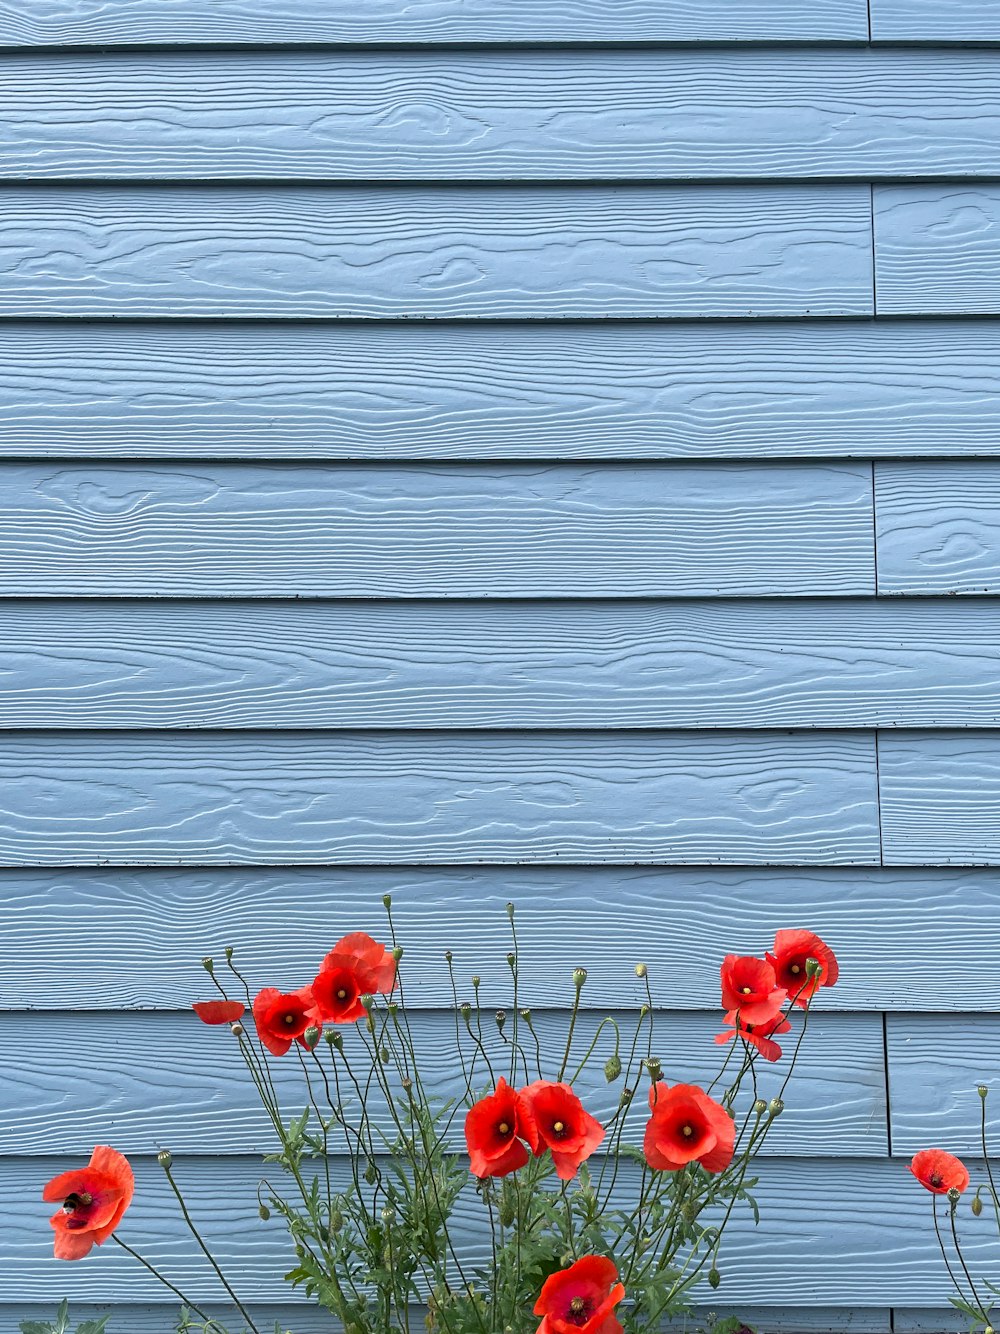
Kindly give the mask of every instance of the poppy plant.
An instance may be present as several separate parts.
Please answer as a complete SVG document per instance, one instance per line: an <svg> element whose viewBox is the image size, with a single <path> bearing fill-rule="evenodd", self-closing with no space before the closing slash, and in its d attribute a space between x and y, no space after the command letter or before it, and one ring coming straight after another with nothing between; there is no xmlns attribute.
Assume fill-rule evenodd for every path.
<svg viewBox="0 0 1000 1334"><path fill-rule="evenodd" d="M779 1013L787 996L785 989L778 987L774 968L770 963L756 957L727 955L720 968L723 1009L727 1010L726 1023L735 1023L737 1013L742 1023L761 1024L767 1023Z"/></svg>
<svg viewBox="0 0 1000 1334"><path fill-rule="evenodd" d="M735 1142L735 1124L725 1109L697 1086L685 1085L668 1086L661 1081L651 1087L649 1096L652 1115L647 1127L644 1142L644 1151L649 1165L657 1171L675 1171L697 1160L709 1173L718 1173L724 1170L732 1160Z"/></svg>
<svg viewBox="0 0 1000 1334"><path fill-rule="evenodd" d="M809 930L781 930L776 933L773 952L766 955L766 960L774 969L778 985L784 988L797 1005L805 1009L820 986L832 986L838 981L839 967L835 954L820 937ZM808 959L814 959L819 966L819 971L811 978L806 970Z"/></svg>
<svg viewBox="0 0 1000 1334"><path fill-rule="evenodd" d="M918 1152L912 1159L910 1170L919 1182L929 1191L934 1194L946 1194L952 1189L962 1192L968 1187L970 1179L969 1172L962 1161L948 1152L938 1149L928 1149Z"/></svg>
<svg viewBox="0 0 1000 1334"><path fill-rule="evenodd" d="M308 1028L318 1023L316 1007L310 988L306 988L290 993L282 993L274 988L263 988L255 998L252 1007L255 1024L261 1041L274 1056L284 1056L295 1040L304 1046L303 1035Z"/></svg>
<svg viewBox="0 0 1000 1334"><path fill-rule="evenodd" d="M551 1152L557 1175L561 1180L572 1180L582 1162L589 1158L604 1139L605 1131L599 1122L585 1110L580 1100L568 1084L537 1080L522 1090L519 1096L528 1113L525 1119L525 1134L533 1154L538 1157L548 1148Z"/></svg>
<svg viewBox="0 0 1000 1334"><path fill-rule="evenodd" d="M97 1145L86 1168L60 1174L46 1184L41 1195L46 1202L61 1201L61 1207L49 1220L55 1232L54 1254L57 1259L74 1260L85 1257L95 1245L101 1245L115 1230L132 1200L134 1191L134 1174L126 1158L111 1147Z"/></svg>
<svg viewBox="0 0 1000 1334"><path fill-rule="evenodd" d="M613 1310L625 1295L625 1288L618 1280L618 1271L613 1261L605 1257L590 1255L581 1258L567 1268L550 1275L543 1285L533 1309L535 1315L543 1316L536 1334L622 1334L622 1327Z"/></svg>
<svg viewBox="0 0 1000 1334"><path fill-rule="evenodd" d="M529 1161L529 1152L519 1137L525 1137L530 1110L501 1076L497 1084L495 1092L479 1100L466 1114L465 1133L472 1174L479 1178L502 1177L524 1166Z"/></svg>
<svg viewBox="0 0 1000 1334"><path fill-rule="evenodd" d="M245 1006L240 1002L223 999L200 1002L196 1002L191 1006L198 1018L207 1025L219 1025L238 1021L245 1012Z"/></svg>
<svg viewBox="0 0 1000 1334"><path fill-rule="evenodd" d="M779 1014L767 1023L757 1025L740 1023L724 1032L717 1035L715 1041L720 1044L732 1040L738 1036L751 1045L769 1062L775 1062L782 1057L782 1048L773 1038L773 1034L782 1034L791 1030L791 1023L783 1014Z"/></svg>

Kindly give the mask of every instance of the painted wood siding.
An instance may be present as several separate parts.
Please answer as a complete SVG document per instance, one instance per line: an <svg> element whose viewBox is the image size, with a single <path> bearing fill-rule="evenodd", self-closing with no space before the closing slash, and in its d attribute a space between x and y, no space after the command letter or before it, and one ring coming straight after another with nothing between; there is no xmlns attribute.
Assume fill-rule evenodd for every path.
<svg viewBox="0 0 1000 1334"><path fill-rule="evenodd" d="M660 1030L668 1062L695 1078L711 1068L720 956L760 950L779 926L806 924L825 933L843 961L761 1172L762 1223L735 1226L714 1307L734 1308L775 1334L952 1334L948 1281L905 1161L939 1140L974 1155L975 1083L995 1083L1000 920L1000 9L986 0L352 0L0 0L0 942L0 1211L19 1220L0 1255L0 1334L69 1293L84 1314L112 1308L112 1334L164 1334L173 1304L120 1254L55 1267L38 1185L104 1139L135 1154L143 1196L132 1226L197 1299L217 1296L171 1210L151 1155L169 1141L201 1216L263 1320L309 1334L327 1328L282 1285L282 1234L257 1220L253 1192L267 1127L184 1014L201 985L200 957L234 942L256 978L292 985L343 931L373 926L383 893L393 893L432 1047L450 994L436 961L444 942L498 1005L508 899L519 903L523 962L539 1012L566 1004L560 969L586 963L590 1013L638 1000L632 964L646 960L663 1002Z"/></svg>

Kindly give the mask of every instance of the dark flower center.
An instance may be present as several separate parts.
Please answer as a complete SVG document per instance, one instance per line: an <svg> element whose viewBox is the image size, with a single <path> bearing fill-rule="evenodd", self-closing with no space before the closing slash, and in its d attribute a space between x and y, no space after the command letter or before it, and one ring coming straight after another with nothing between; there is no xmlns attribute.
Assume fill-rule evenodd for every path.
<svg viewBox="0 0 1000 1334"><path fill-rule="evenodd" d="M565 1122L561 1120L555 1120L551 1126L551 1132L555 1138L560 1138L564 1137L568 1133Z"/></svg>
<svg viewBox="0 0 1000 1334"><path fill-rule="evenodd" d="M790 972L794 975L798 975L802 971L799 963L793 963L790 968Z"/></svg>
<svg viewBox="0 0 1000 1334"><path fill-rule="evenodd" d="M592 1309L591 1303L582 1297L578 1296L571 1300L567 1313L567 1318L569 1322L578 1326L583 1326L589 1319Z"/></svg>
<svg viewBox="0 0 1000 1334"><path fill-rule="evenodd" d="M509 1135L510 1131L510 1127L509 1123L505 1121L501 1121L498 1125L497 1129L500 1135L505 1136Z"/></svg>
<svg viewBox="0 0 1000 1334"><path fill-rule="evenodd" d="M689 1139L694 1133L694 1128L689 1124L685 1124L682 1128L682 1135Z"/></svg>
<svg viewBox="0 0 1000 1334"><path fill-rule="evenodd" d="M943 1180L940 1174L935 1172L931 1174L929 1179L932 1186L936 1188L940 1187L943 1183Z"/></svg>
<svg viewBox="0 0 1000 1334"><path fill-rule="evenodd" d="M294 1013L290 1012L283 1015L283 1021L285 1025L289 1027L294 1026L297 1022L297 1017Z"/></svg>
<svg viewBox="0 0 1000 1334"><path fill-rule="evenodd" d="M346 1000L348 995L346 988L339 988L336 994L338 999L342 1001Z"/></svg>
<svg viewBox="0 0 1000 1334"><path fill-rule="evenodd" d="M88 1192L73 1192L65 1199L62 1207L63 1211L67 1216L66 1223L67 1228L71 1230L78 1230L87 1226L87 1217L77 1217L78 1212L85 1213L93 1203L93 1196Z"/></svg>

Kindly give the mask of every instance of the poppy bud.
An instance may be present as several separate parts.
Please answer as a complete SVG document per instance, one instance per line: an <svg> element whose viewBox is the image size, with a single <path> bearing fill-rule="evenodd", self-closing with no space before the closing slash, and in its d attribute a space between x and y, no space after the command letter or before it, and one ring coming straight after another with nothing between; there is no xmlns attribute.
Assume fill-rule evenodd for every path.
<svg viewBox="0 0 1000 1334"><path fill-rule="evenodd" d="M214 961L211 957L207 956L202 959L202 964L204 968L209 974L213 974L215 965L214 966Z"/></svg>
<svg viewBox="0 0 1000 1334"><path fill-rule="evenodd" d="M397 945L393 947L391 954L394 961L398 963L402 959L404 951L402 947Z"/></svg>
<svg viewBox="0 0 1000 1334"><path fill-rule="evenodd" d="M473 986L477 991L481 983L481 979L479 975L473 975L471 979L471 983Z"/></svg>
<svg viewBox="0 0 1000 1334"><path fill-rule="evenodd" d="M992 1326L988 1326L984 1328L983 1334L995 1334L994 1330Z"/></svg>
<svg viewBox="0 0 1000 1334"><path fill-rule="evenodd" d="M517 961L516 955L512 952L509 952L506 957L509 966L512 970L516 969Z"/></svg>
<svg viewBox="0 0 1000 1334"><path fill-rule="evenodd" d="M506 904L506 912L509 918L512 920L514 916L515 912L515 906L513 902L509 901Z"/></svg>
<svg viewBox="0 0 1000 1334"><path fill-rule="evenodd" d="M225 957L227 962L231 962L234 955L234 948L231 946L226 946L224 950Z"/></svg>
<svg viewBox="0 0 1000 1334"><path fill-rule="evenodd" d="M777 1117L784 1109L784 1102L780 1099L776 1097L771 1099L768 1105L768 1109L773 1117Z"/></svg>
<svg viewBox="0 0 1000 1334"><path fill-rule="evenodd" d="M450 964L454 958L453 953L450 949L445 951L444 956L446 962Z"/></svg>
<svg viewBox="0 0 1000 1334"><path fill-rule="evenodd" d="M612 1083L621 1075L622 1069L622 1064L620 1058L616 1055L612 1055L606 1062L604 1068L604 1072L607 1083Z"/></svg>
<svg viewBox="0 0 1000 1334"><path fill-rule="evenodd" d="M650 1013L650 1008L647 1004L643 1003L640 1007L639 1014L641 1019L645 1017Z"/></svg>
<svg viewBox="0 0 1000 1334"><path fill-rule="evenodd" d="M238 1020L230 1026L233 1034L239 1038L245 1034L245 1028Z"/></svg>
<svg viewBox="0 0 1000 1334"><path fill-rule="evenodd" d="M512 1226L515 1216L515 1199L510 1192L504 1192L500 1199L499 1218L502 1226L507 1227Z"/></svg>
<svg viewBox="0 0 1000 1334"><path fill-rule="evenodd" d="M971 1203L971 1208L973 1215L977 1217L981 1216L983 1209L983 1205L978 1190Z"/></svg>
<svg viewBox="0 0 1000 1334"><path fill-rule="evenodd" d="M988 1089L986 1085L980 1084L977 1090L980 1097L985 1100L988 1095Z"/></svg>
<svg viewBox="0 0 1000 1334"><path fill-rule="evenodd" d="M381 1220L387 1223L392 1223L395 1219L395 1213L391 1207L385 1206L380 1212Z"/></svg>
<svg viewBox="0 0 1000 1334"><path fill-rule="evenodd" d="M572 979L577 990L581 989L587 979L587 970L581 967L579 967L573 970Z"/></svg>
<svg viewBox="0 0 1000 1334"><path fill-rule="evenodd" d="M271 1212L267 1205L262 1202L259 1206L258 1213L261 1220L266 1221L271 1217Z"/></svg>
<svg viewBox="0 0 1000 1334"><path fill-rule="evenodd" d="M648 970L646 965L642 963L635 965L635 974L640 979L646 979Z"/></svg>
<svg viewBox="0 0 1000 1334"><path fill-rule="evenodd" d="M391 894L387 893L382 896L383 905L387 910L391 908L392 900Z"/></svg>
<svg viewBox="0 0 1000 1334"><path fill-rule="evenodd" d="M371 1184L375 1182L377 1175L375 1164L370 1159L365 1168L363 1176L366 1183Z"/></svg>
<svg viewBox="0 0 1000 1334"><path fill-rule="evenodd" d="M768 1104L762 1099L757 1099L753 1105L753 1111L758 1117L763 1116L768 1109Z"/></svg>
<svg viewBox="0 0 1000 1334"><path fill-rule="evenodd" d="M720 1285L721 1281L721 1276L718 1270L713 1265L708 1274L708 1283L713 1289L717 1289Z"/></svg>
<svg viewBox="0 0 1000 1334"><path fill-rule="evenodd" d="M808 956L805 962L805 972L808 979L814 979L822 970L822 965L819 960Z"/></svg>
<svg viewBox="0 0 1000 1334"><path fill-rule="evenodd" d="M343 1225L343 1216L339 1211L335 1211L330 1215L329 1226L330 1232L334 1234L340 1231Z"/></svg>
<svg viewBox="0 0 1000 1334"><path fill-rule="evenodd" d="M495 1014L495 1021L499 1032L502 1034L507 1018L506 1010L498 1009Z"/></svg>
<svg viewBox="0 0 1000 1334"><path fill-rule="evenodd" d="M317 1047L321 1034L321 1029L315 1025L311 1025L305 1029L302 1036L303 1042L307 1050L312 1051Z"/></svg>
<svg viewBox="0 0 1000 1334"><path fill-rule="evenodd" d="M379 1053L381 1061L384 1065L388 1065L390 1063L391 1055L390 1051L386 1046L382 1046Z"/></svg>
<svg viewBox="0 0 1000 1334"><path fill-rule="evenodd" d="M326 1030L325 1035L327 1043L336 1048L339 1052L343 1052L343 1038L341 1033L337 1030Z"/></svg>
<svg viewBox="0 0 1000 1334"><path fill-rule="evenodd" d="M157 1155L157 1162L166 1170L170 1170L173 1161L172 1154L167 1150L161 1150Z"/></svg>

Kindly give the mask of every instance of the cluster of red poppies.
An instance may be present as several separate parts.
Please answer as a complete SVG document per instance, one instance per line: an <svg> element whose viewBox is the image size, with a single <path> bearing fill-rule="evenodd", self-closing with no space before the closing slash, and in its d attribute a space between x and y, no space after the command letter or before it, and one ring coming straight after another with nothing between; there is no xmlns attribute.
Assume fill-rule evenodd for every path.
<svg viewBox="0 0 1000 1334"><path fill-rule="evenodd" d="M396 962L393 953L364 933L356 932L344 936L324 959L319 972L311 985L286 994L270 987L262 989L254 999L252 1009L255 1027L262 1043L275 1056L285 1055L295 1041L305 1046L304 1035L309 1028L321 1029L324 1023L343 1024L355 1022L364 1016L363 996L392 992L396 978ZM193 1007L197 1015L207 1024L235 1023L246 1010L240 1002L224 999L197 1003Z"/></svg>
<svg viewBox="0 0 1000 1334"><path fill-rule="evenodd" d="M750 1044L768 1061L779 1060L783 1051L773 1036L790 1031L791 1025L784 1008L787 1000L805 1009L820 986L833 986L837 981L839 970L835 955L820 937L808 930L778 930L773 949L762 959L752 956L727 955L721 967L722 999L728 1029L716 1037L717 1043L725 1043L737 1037Z"/></svg>

